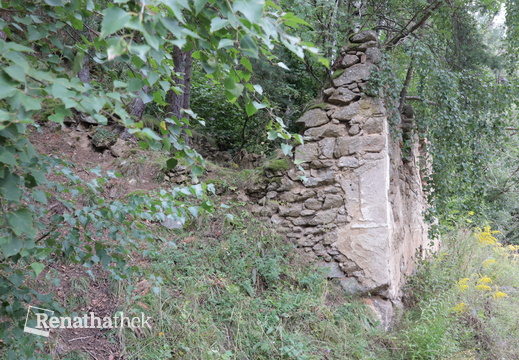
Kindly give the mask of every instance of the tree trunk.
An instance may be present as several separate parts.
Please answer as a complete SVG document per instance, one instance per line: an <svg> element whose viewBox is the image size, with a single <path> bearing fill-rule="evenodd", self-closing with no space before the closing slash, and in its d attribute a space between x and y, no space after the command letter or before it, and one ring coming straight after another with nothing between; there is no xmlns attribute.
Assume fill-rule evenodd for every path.
<svg viewBox="0 0 519 360"><path fill-rule="evenodd" d="M89 83L91 80L90 73L88 56L85 56L83 60L83 64L81 69L78 74L78 78L84 83Z"/></svg>
<svg viewBox="0 0 519 360"><path fill-rule="evenodd" d="M145 110L145 106L144 102L141 97L135 97L137 98L133 98L130 102L130 116L136 120L141 121ZM148 94L150 90L150 86L146 85L141 89L144 93Z"/></svg>
<svg viewBox="0 0 519 360"><path fill-rule="evenodd" d="M190 109L191 84L192 64L192 51L184 52L179 48L175 46L173 52L174 70L181 77L175 77L175 81L177 86L182 89L181 93L177 94L172 90L169 91L168 96L168 102L169 104L166 109L167 116L174 116L178 119L184 118L189 119L188 114L182 114L182 109ZM187 145L190 145L190 141L189 137L185 131L183 131L184 140ZM187 124L182 127L187 130Z"/></svg>

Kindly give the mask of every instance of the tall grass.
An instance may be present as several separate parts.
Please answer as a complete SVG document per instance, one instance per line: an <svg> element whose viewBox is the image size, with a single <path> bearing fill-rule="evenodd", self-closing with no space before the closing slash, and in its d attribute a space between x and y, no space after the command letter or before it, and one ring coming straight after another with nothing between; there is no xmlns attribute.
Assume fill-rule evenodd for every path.
<svg viewBox="0 0 519 360"><path fill-rule="evenodd" d="M151 331L143 333L128 330L122 333L128 359L337 359L377 359L375 340L381 335L366 306L361 301L346 298L338 285L327 281L315 267L299 259L294 248L246 213L241 213L239 221L228 223L222 215L199 223L195 232L181 234L177 248L164 248L156 254L148 270L164 279L158 294L151 291L135 295L128 309L138 312L143 311L154 318L155 324Z"/></svg>

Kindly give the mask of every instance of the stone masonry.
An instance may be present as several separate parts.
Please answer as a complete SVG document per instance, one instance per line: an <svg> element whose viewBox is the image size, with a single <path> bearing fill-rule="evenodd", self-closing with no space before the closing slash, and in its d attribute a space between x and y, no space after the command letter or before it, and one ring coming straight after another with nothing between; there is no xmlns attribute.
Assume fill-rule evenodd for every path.
<svg viewBox="0 0 519 360"><path fill-rule="evenodd" d="M417 141L403 160L401 148L402 136L390 131L387 111L382 98L368 96L365 92L371 71L382 60L375 32L366 31L353 36L349 45L341 50L341 57L335 62L332 86L324 91L324 102L307 111L298 121L305 137L305 143L294 150L294 165L287 170L265 173L270 180L264 189L259 188L250 190L259 200L253 211L271 221L286 237L296 243L303 253L327 268L328 277L338 279L347 293L369 295L383 302L399 300L406 276L414 270L416 250L428 248L427 227L423 219L426 204L422 188Z"/></svg>

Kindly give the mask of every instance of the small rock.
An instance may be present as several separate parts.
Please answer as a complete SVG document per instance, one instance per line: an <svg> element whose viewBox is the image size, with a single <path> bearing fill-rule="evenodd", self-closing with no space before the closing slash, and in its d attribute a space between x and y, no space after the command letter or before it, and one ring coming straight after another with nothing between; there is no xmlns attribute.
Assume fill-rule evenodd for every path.
<svg viewBox="0 0 519 360"><path fill-rule="evenodd" d="M306 130L308 128L324 125L330 121L325 111L320 109L313 109L306 112L301 118L296 121L297 124L302 124Z"/></svg>
<svg viewBox="0 0 519 360"><path fill-rule="evenodd" d="M376 41L371 41L364 43L359 46L358 49L362 51L363 50L368 50L366 49L376 47L378 46L378 42Z"/></svg>
<svg viewBox="0 0 519 360"><path fill-rule="evenodd" d="M325 269L327 269L326 274L327 278L341 278L346 277L344 273L336 262L331 262L333 263L322 263L318 264L321 266ZM315 246L314 249L315 251Z"/></svg>
<svg viewBox="0 0 519 360"><path fill-rule="evenodd" d="M383 130L383 126L384 124L385 118L379 117L375 118L368 118L365 123L363 127L364 131L368 133L369 134L382 134Z"/></svg>
<svg viewBox="0 0 519 360"><path fill-rule="evenodd" d="M378 64L381 62L382 58L382 55L381 50L375 47L372 47L365 50L367 51L365 52L366 56L366 61L371 63L374 64Z"/></svg>
<svg viewBox="0 0 519 360"><path fill-rule="evenodd" d="M316 211L317 210L311 210L308 209L301 211L301 216L310 216L315 215Z"/></svg>
<svg viewBox="0 0 519 360"><path fill-rule="evenodd" d="M333 208L337 208L344 204L344 201L341 195L330 194L326 196L322 209L325 210Z"/></svg>
<svg viewBox="0 0 519 360"><path fill-rule="evenodd" d="M337 215L335 211L333 210L330 210L326 211L322 211L317 213L308 223L308 224L313 226L318 225L328 224L334 221Z"/></svg>
<svg viewBox="0 0 519 360"><path fill-rule="evenodd" d="M352 168L357 168L359 165L359 161L356 157L352 156L345 156L340 158L337 164L338 167L341 168L347 167Z"/></svg>
<svg viewBox="0 0 519 360"><path fill-rule="evenodd" d="M123 157L129 154L130 150L129 146L127 145L125 141L119 138L116 141L110 148L111 152L114 157Z"/></svg>
<svg viewBox="0 0 519 360"><path fill-rule="evenodd" d="M269 191L266 195L266 196L268 199L272 199L276 197L279 194L275 191Z"/></svg>
<svg viewBox="0 0 519 360"><path fill-rule="evenodd" d="M329 96L336 90L333 87L331 88L326 89L323 91L324 95Z"/></svg>
<svg viewBox="0 0 519 360"><path fill-rule="evenodd" d="M311 199L307 199L304 203L304 205L307 209L316 210L320 210L322 207L322 203L318 200L314 198L309 198Z"/></svg>
<svg viewBox="0 0 519 360"><path fill-rule="evenodd" d="M353 124L348 131L348 135L349 134L353 136L356 135L360 133L360 126L357 124Z"/></svg>
<svg viewBox="0 0 519 360"><path fill-rule="evenodd" d="M377 41L377 36L374 30L365 30L351 36L349 39L352 43L363 43L371 41Z"/></svg>
<svg viewBox="0 0 519 360"><path fill-rule="evenodd" d="M349 67L359 62L359 58L357 56L347 54L349 55L345 55L343 59L341 65L342 63L343 67Z"/></svg>
<svg viewBox="0 0 519 360"><path fill-rule="evenodd" d="M344 105L348 105L352 102L357 100L360 99L360 96L352 91L346 88L340 88L336 89L334 93L328 98L328 102L332 103L333 104L344 106Z"/></svg>

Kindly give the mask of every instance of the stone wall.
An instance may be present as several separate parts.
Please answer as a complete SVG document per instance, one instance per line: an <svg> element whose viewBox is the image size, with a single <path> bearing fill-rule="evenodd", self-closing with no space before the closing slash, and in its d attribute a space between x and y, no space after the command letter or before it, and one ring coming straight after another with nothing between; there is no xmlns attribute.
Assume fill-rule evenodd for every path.
<svg viewBox="0 0 519 360"><path fill-rule="evenodd" d="M402 134L389 128L388 113L382 98L369 96L365 93L370 74L380 61L381 55L375 33L367 31L353 36L350 45L342 49L340 58L335 62L333 86L324 91L325 102L309 110L298 120L306 140L294 150L294 164L288 171L275 166L265 166L267 182L250 190L250 195L256 195L258 202L253 211L269 220L308 256L328 268L330 278L338 278L345 291L352 294L369 294L380 301L399 300L405 277L413 271L416 251L428 247L427 228L422 215L426 207L418 161L419 149L416 140L404 160L401 149Z"/></svg>

